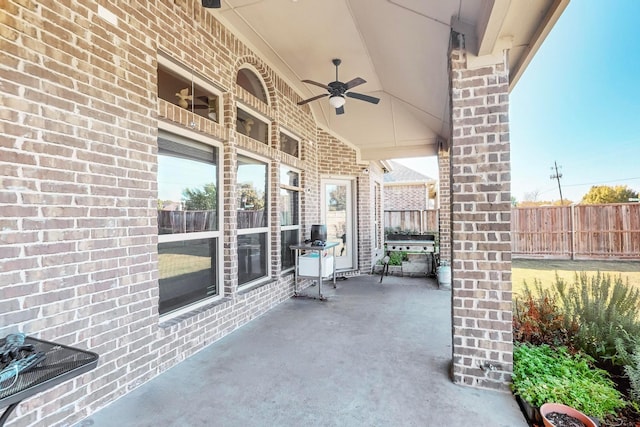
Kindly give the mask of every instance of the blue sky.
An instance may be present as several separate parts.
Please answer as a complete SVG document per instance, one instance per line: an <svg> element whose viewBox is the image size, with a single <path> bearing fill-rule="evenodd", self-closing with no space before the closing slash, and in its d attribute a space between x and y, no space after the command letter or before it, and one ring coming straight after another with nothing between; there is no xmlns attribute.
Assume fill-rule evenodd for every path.
<svg viewBox="0 0 640 427"><path fill-rule="evenodd" d="M640 26L636 23L640 13L640 0L572 0L512 91L510 101L510 126L512 173L512 195L521 202L527 194L537 193L537 200L559 200L558 183L550 178L554 161L560 166L563 197L576 202L594 185L626 185L636 191L640 191L640 44ZM430 159L430 168L425 170L423 161L419 171L433 177L437 177L436 159ZM412 161L403 162L408 166L415 168Z"/></svg>

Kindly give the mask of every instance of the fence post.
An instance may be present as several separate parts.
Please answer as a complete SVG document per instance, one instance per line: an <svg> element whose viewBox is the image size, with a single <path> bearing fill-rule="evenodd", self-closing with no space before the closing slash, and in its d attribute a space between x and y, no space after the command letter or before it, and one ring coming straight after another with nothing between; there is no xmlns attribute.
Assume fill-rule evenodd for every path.
<svg viewBox="0 0 640 427"><path fill-rule="evenodd" d="M575 205L571 203L570 208L570 237L569 235L570 241L570 259L573 260L575 259L576 242L575 233L575 223L576 225L575 216Z"/></svg>

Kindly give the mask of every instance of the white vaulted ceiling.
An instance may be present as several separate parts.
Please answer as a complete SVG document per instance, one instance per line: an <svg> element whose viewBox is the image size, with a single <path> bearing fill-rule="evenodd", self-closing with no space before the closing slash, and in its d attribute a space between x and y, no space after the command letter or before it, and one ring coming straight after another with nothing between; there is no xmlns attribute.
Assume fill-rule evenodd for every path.
<svg viewBox="0 0 640 427"><path fill-rule="evenodd" d="M304 78L327 84L335 79L335 69L330 60L337 58L343 60L339 70L340 81L345 82L355 77L363 77L368 82L352 90L382 99L378 105L347 98L345 114L336 116L326 97L308 104L320 126L360 148L362 159L373 160L434 155L437 149L437 141L449 139L449 97L447 61L451 29L464 33L466 46L479 65L501 55L504 49L508 49L512 85L517 80L542 41L569 0L222 0L222 8L208 10L251 46L305 99L326 92L321 88L301 82Z"/></svg>

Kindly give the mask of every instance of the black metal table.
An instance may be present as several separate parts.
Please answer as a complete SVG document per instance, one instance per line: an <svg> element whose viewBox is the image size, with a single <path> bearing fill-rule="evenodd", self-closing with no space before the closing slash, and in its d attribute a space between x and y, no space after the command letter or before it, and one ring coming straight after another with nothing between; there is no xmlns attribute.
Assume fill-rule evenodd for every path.
<svg viewBox="0 0 640 427"><path fill-rule="evenodd" d="M14 384L0 391L0 408L7 408L0 417L0 426L3 426L10 414L21 401L33 395L44 391L61 383L93 369L97 366L99 356L95 353L29 337L25 337L25 344L33 344L36 351L43 351L46 355L46 359L30 369L19 374Z"/></svg>

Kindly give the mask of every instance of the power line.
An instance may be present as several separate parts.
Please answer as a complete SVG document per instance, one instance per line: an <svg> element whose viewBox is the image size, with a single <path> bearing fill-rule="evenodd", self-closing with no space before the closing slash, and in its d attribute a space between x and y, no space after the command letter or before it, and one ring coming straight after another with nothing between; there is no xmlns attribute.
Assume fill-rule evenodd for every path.
<svg viewBox="0 0 640 427"><path fill-rule="evenodd" d="M625 181L636 180L640 179L640 177L633 177L631 178L626 178L609 180L605 181L593 182L589 183L569 184L565 184L565 187L570 186L592 185L597 185L615 182Z"/></svg>

